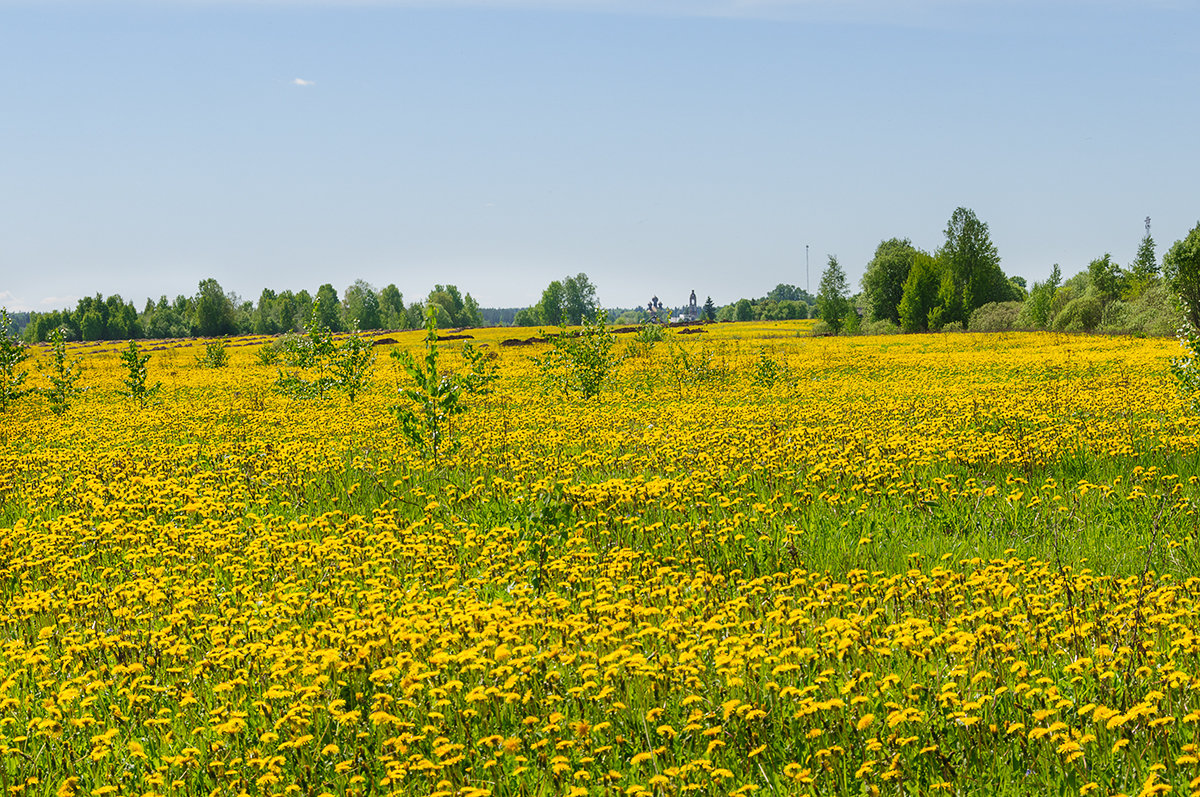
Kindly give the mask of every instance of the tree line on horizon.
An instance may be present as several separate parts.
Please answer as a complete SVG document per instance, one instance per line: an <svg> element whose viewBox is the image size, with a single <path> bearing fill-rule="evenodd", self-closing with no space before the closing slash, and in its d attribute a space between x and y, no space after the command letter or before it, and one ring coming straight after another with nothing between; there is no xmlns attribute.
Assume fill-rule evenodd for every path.
<svg viewBox="0 0 1200 797"><path fill-rule="evenodd" d="M24 340L33 343L45 341L55 328L65 328L69 339L89 341L152 338L217 337L244 334L274 335L305 330L311 318L332 331L402 329L418 329L425 324L426 307L434 307L439 325L445 328L481 326L484 317L475 299L454 285L436 285L423 300L406 305L402 294L393 283L379 290L359 279L340 296L331 283L322 284L316 292L263 289L257 302L243 300L234 293L226 292L215 279L202 279L194 296L178 295L171 301L164 295L156 302L149 298L141 312L118 295L83 297L73 309L28 314L23 332Z"/></svg>
<svg viewBox="0 0 1200 797"><path fill-rule="evenodd" d="M909 239L892 238L880 242L861 280L861 292L851 296L845 275L835 256L830 256L817 295L818 334L914 332L960 330L987 332L1028 329L1074 332L1104 332L1162 336L1175 334L1185 319L1200 325L1200 222L1185 238L1174 243L1159 262L1148 220L1134 260L1124 268L1107 253L1091 261L1086 268L1065 281L1059 264L1055 264L1048 279L1029 287L1023 278L1005 276L987 226L968 208L955 209L944 232L945 241L933 254L914 247Z"/></svg>
<svg viewBox="0 0 1200 797"><path fill-rule="evenodd" d="M1005 276L987 226L970 209L958 207L947 224L944 243L932 253L916 248L908 238L889 238L879 244L861 279L861 291L853 295L837 257L830 255L816 296L783 282L758 299L743 298L720 307L708 296L695 321L764 321L819 317L816 334L921 332L950 330L993 331L1024 329L1171 335L1186 316L1200 326L1200 223L1158 259L1148 223L1133 262L1123 268L1107 253L1067 280L1056 263L1048 279L1028 287L1024 278ZM332 331L414 329L423 327L427 308L433 308L440 328L467 328L485 325L542 326L578 325L602 310L595 286L585 272L549 282L537 303L526 308L484 308L453 284L435 286L425 297L408 305L394 283L377 290L360 278L340 295L329 282L315 292L263 289L257 302L242 299L211 278L200 281L196 294L147 300L141 312L119 295L84 297L71 309L13 314L14 328L28 343L45 342L53 330L63 328L68 339L87 341L225 336L243 334L275 335L305 330L316 307L316 321ZM651 319L645 307L607 309L607 320L616 323L643 323Z"/></svg>

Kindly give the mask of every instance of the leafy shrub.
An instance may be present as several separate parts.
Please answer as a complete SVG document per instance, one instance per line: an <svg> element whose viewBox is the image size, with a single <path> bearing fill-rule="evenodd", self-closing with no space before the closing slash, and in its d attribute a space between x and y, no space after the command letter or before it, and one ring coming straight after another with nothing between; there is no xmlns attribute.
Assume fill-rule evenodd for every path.
<svg viewBox="0 0 1200 797"><path fill-rule="evenodd" d="M126 397L141 408L158 392L161 386L161 382L157 382L152 386L147 386L148 376L147 364L151 358L150 353L142 354L135 340L129 340L127 348L121 353L121 360L126 370L126 375L122 381L124 388L117 393Z"/></svg>
<svg viewBox="0 0 1200 797"><path fill-rule="evenodd" d="M644 323L639 328L635 338L638 342L648 346L652 346L656 343L663 341L666 336L666 329L662 324L650 323Z"/></svg>
<svg viewBox="0 0 1200 797"><path fill-rule="evenodd" d="M1174 297L1166 285L1159 283L1144 287L1140 294L1128 300L1111 302L1104 310L1098 331L1129 334L1139 336L1173 336L1183 324L1184 317Z"/></svg>
<svg viewBox="0 0 1200 797"><path fill-rule="evenodd" d="M823 320L817 320L812 326L809 331L809 334L814 337L822 337L836 334L832 327Z"/></svg>
<svg viewBox="0 0 1200 797"><path fill-rule="evenodd" d="M329 330L321 325L314 311L310 316L310 322L305 334L287 333L277 340L274 346L286 365L295 368L311 368L319 355L319 349L333 339Z"/></svg>
<svg viewBox="0 0 1200 797"><path fill-rule="evenodd" d="M1010 302L994 302L982 305L971 314L968 324L969 332L1001 332L1015 329L1024 304L1023 302L1012 301Z"/></svg>
<svg viewBox="0 0 1200 797"><path fill-rule="evenodd" d="M256 357L261 365L268 366L276 365L280 359L280 348L277 341L258 347L255 351Z"/></svg>
<svg viewBox="0 0 1200 797"><path fill-rule="evenodd" d="M374 342L363 337L354 320L350 333L333 347L333 355L330 367L334 387L342 391L351 403L365 389L370 380L371 368L375 360Z"/></svg>
<svg viewBox="0 0 1200 797"><path fill-rule="evenodd" d="M495 354L474 347L470 342L466 342L463 347L462 356L467 367L467 373L457 377L467 393L473 395L489 395L492 391L492 384L498 377Z"/></svg>
<svg viewBox="0 0 1200 797"><path fill-rule="evenodd" d="M71 402L81 391L76 382L80 373L78 359L68 361L65 348L66 330L60 326L50 332L51 353L48 379L51 385L44 393L54 414L61 415L68 410Z"/></svg>
<svg viewBox="0 0 1200 797"><path fill-rule="evenodd" d="M280 369L276 382L277 391L298 399L325 398L332 390L341 390L352 403L368 384L375 357L372 341L363 338L356 325L341 343L335 340L331 331L320 319L320 302L314 302L307 331L304 336L288 335L281 339L282 356L289 365L303 371L285 371Z"/></svg>
<svg viewBox="0 0 1200 797"><path fill-rule="evenodd" d="M425 358L418 363L409 352L394 349L391 355L411 378L413 386L401 389L400 393L407 401L388 408L400 423L401 431L410 443L427 457L435 461L456 449L459 443L454 436L453 418L467 410L461 399L464 395L489 393L496 375L494 365L486 353L475 349L469 343L464 349L464 358L471 368L466 375L442 374L438 366L439 353L437 345L437 310L432 306L426 309Z"/></svg>
<svg viewBox="0 0 1200 797"><path fill-rule="evenodd" d="M1052 324L1052 330L1063 332L1088 332L1094 330L1100 323L1103 309L1099 297L1089 291L1083 295L1073 299L1066 303L1054 318Z"/></svg>
<svg viewBox="0 0 1200 797"><path fill-rule="evenodd" d="M585 320L582 328L576 332L563 329L551 339L552 348L542 358L533 358L542 373L543 387L569 394L576 393L586 400L599 396L604 384L619 365L622 359L612 352L617 339L606 326L604 313L598 312L594 317Z"/></svg>
<svg viewBox="0 0 1200 797"><path fill-rule="evenodd" d="M751 381L755 386L770 388L787 377L787 367L773 358L764 348L760 348Z"/></svg>
<svg viewBox="0 0 1200 797"><path fill-rule="evenodd" d="M847 310L841 321L841 334L851 335L861 333L861 319L855 308L851 307Z"/></svg>
<svg viewBox="0 0 1200 797"><path fill-rule="evenodd" d="M894 322L889 319L882 319L875 321L870 321L865 324L863 330L865 334L872 335L892 335L901 333L900 327Z"/></svg>
<svg viewBox="0 0 1200 797"><path fill-rule="evenodd" d="M729 367L722 361L718 363L715 353L711 348L703 346L693 352L683 345L672 346L669 367L676 383L681 389L700 384L720 383L729 377Z"/></svg>
<svg viewBox="0 0 1200 797"><path fill-rule="evenodd" d="M213 368L218 368L225 367L228 363L229 355L227 349L227 343L225 339L215 339L204 342L205 351L203 355L197 357L197 361L204 367Z"/></svg>
<svg viewBox="0 0 1200 797"><path fill-rule="evenodd" d="M26 392L22 387L27 374L20 370L20 365L28 356L25 344L11 334L9 317L6 309L0 309L0 411L7 411L11 403Z"/></svg>
<svg viewBox="0 0 1200 797"><path fill-rule="evenodd" d="M625 356L629 358L645 358L650 356L656 344L667 339L667 331L664 325L656 323L645 322L639 326L637 333L628 342L625 348Z"/></svg>
<svg viewBox="0 0 1200 797"><path fill-rule="evenodd" d="M1193 411L1200 410L1200 331L1186 319L1178 331L1177 336L1185 352L1184 356L1170 359L1169 366L1182 393L1191 400Z"/></svg>

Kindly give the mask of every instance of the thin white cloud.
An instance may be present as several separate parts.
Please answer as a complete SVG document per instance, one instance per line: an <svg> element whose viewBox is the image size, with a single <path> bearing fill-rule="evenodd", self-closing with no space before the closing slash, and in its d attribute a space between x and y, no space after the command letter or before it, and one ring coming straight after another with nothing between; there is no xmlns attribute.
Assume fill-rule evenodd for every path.
<svg viewBox="0 0 1200 797"><path fill-rule="evenodd" d="M315 81L306 80L298 77L292 81L293 86L294 85L303 87L307 87L315 85Z"/></svg>

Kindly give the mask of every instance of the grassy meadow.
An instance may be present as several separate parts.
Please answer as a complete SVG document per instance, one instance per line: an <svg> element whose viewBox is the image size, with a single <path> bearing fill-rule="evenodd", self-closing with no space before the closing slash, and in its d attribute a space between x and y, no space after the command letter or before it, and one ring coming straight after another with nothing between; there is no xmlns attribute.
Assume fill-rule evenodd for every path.
<svg viewBox="0 0 1200 797"><path fill-rule="evenodd" d="M465 397L450 434L458 449L434 459L412 447L389 410L412 382L387 351L424 352L421 332L387 333L365 393L298 401L273 390L279 368L256 357L266 338L232 339L225 368L202 366L203 342L147 343L149 380L163 386L143 408L121 396L120 344L68 344L87 390L59 417L39 395L21 398L0 421L0 785L8 795L409 795L1200 794L1200 419L1182 403L1167 368L1175 340L1026 333L810 338L807 322L720 324L652 343L618 335L619 368L594 401L545 391L535 362L548 345L501 346L538 330L472 330L498 372L491 394ZM463 370L462 340L437 344L443 368ZM45 348L32 355L29 384L44 386Z"/></svg>

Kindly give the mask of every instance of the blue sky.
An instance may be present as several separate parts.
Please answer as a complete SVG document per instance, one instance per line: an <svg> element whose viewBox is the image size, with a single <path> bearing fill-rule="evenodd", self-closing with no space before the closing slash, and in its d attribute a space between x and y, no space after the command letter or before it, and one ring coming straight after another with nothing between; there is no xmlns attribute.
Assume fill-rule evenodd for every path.
<svg viewBox="0 0 1200 797"><path fill-rule="evenodd" d="M1129 263L1150 215L1160 254L1200 220L1200 46L1197 2L950 0L592 0L417 2L0 0L0 302L15 310L69 306L81 295L118 293L141 306L147 297L193 293L206 276L249 299L262 290L395 283L410 301L438 283L455 283L486 307L534 304L548 280L584 271L607 306L633 306L655 294L678 306L692 289L721 303L762 295L780 281L816 287L828 254L836 254L855 287L878 242L896 235L932 251L956 206L970 207L988 224L1006 272L1037 281L1057 262L1069 276L1106 251Z"/></svg>

